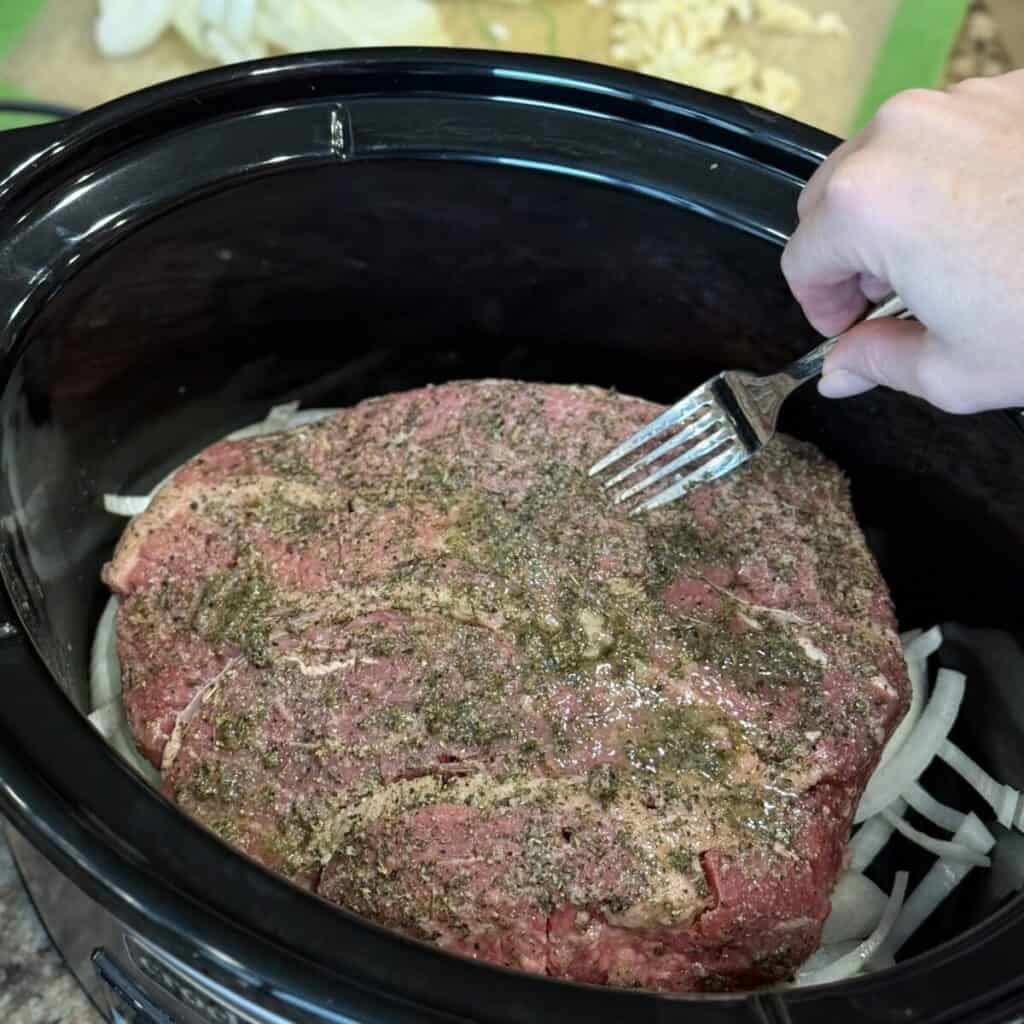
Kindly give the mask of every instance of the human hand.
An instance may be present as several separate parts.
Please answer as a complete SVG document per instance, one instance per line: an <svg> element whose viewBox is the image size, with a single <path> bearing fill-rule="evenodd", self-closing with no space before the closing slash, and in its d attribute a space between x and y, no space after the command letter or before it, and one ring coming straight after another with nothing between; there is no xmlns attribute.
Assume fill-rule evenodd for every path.
<svg viewBox="0 0 1024 1024"><path fill-rule="evenodd" d="M863 132L838 148L810 179L797 205L800 222L782 257L782 270L811 324L824 335L837 335L857 319L867 304L896 291L920 322L886 319L857 325L836 345L826 362L818 390L828 397L848 397L880 384L919 396L948 411L962 413L1024 404L1024 70L996 78L971 80L944 92L908 91L889 100Z"/></svg>

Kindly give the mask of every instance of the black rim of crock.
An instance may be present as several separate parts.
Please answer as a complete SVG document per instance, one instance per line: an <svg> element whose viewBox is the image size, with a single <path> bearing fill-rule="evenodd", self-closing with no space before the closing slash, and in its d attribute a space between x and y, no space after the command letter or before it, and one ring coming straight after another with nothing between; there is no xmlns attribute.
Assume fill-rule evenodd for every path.
<svg viewBox="0 0 1024 1024"><path fill-rule="evenodd" d="M310 896L223 845L125 768L58 689L24 632L0 641L0 678L17 682L18 696L0 709L0 809L65 873L125 922L189 963L199 951L204 971L223 979L247 978L253 994L300 993L320 1006L360 1013L404 1005L421 1019L490 1020L489 1009L498 1005L520 1020L536 1019L539 1005L555 1020L611 1016L662 1021L702 1006L756 1021L784 1022L803 1005L818 1014L856 1009L861 1020L890 1020L893 1006L927 1007L928 1020L961 1019L971 1007L989 1006L1021 987L1006 949L1024 939L1024 909L1015 903L964 934L894 970L822 988L732 996L677 996L603 988L525 974L463 959L381 929ZM486 52L403 48L314 54L280 58L206 72L144 90L62 123L8 132L0 141L0 160L8 158L7 178L0 178L0 232L58 182L66 182L92 164L203 116L206 102L220 115L278 101L298 103L312 80L322 98L340 98L374 88L396 91L470 90L486 96L499 71L505 87L550 98L564 95L576 104L686 133L805 180L837 140L812 128L732 100L600 65L552 58ZM19 347L13 337L0 355L0 380L5 382ZM52 767L57 762L90 767L80 772Z"/></svg>

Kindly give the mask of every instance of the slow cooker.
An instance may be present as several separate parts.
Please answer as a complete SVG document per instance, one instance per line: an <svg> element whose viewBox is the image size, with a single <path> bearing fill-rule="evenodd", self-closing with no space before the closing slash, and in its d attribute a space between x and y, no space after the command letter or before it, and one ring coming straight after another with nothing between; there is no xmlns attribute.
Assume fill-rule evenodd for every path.
<svg viewBox="0 0 1024 1024"><path fill-rule="evenodd" d="M720 367L773 370L814 343L777 267L802 185L836 140L751 106L608 68L536 57L407 49L324 54L271 60L174 81L59 123L0 135L0 681L0 808L21 834L15 850L40 910L72 967L114 1019L147 1022L656 1022L780 1024L1009 1021L1024 1013L1024 902L971 875L894 968L839 984L737 995L671 996L559 982L464 960L380 929L302 892L226 847L137 776L87 723L89 643L105 597L98 574L122 526L102 508L103 493L143 493L190 453L284 401L334 407L431 381L488 376L599 384L669 402ZM1024 786L1021 580L1024 576L1024 436L1015 413L954 417L885 390L831 404L807 388L787 404L782 429L813 441L849 472L858 515L892 590L902 627L947 622L944 663L966 667L973 680L958 739L1007 783ZM921 868L907 847L900 865Z"/></svg>

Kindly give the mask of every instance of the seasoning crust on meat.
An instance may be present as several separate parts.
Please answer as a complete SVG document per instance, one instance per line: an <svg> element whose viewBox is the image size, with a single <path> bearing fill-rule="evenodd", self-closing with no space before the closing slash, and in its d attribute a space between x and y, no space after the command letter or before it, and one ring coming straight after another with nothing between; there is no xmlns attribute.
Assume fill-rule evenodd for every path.
<svg viewBox="0 0 1024 1024"><path fill-rule="evenodd" d="M103 577L121 599L117 627L125 706L138 746L161 771L166 791L183 809L252 857L357 914L459 953L519 968L592 982L676 991L741 989L786 978L816 948L859 794L907 704L908 686L888 593L858 529L841 472L810 446L782 436L732 475L650 515L631 519L585 474L587 465L662 410L651 403L591 388L484 381L456 383L371 399L314 425L210 447L184 466L124 534Z"/></svg>

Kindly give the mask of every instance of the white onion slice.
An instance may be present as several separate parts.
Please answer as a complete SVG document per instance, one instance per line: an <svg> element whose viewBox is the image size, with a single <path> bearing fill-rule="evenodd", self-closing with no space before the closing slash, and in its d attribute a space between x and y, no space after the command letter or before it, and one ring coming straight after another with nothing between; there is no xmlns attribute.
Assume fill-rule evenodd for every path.
<svg viewBox="0 0 1024 1024"><path fill-rule="evenodd" d="M903 796L911 807L938 827L950 832L956 832L961 826L966 818L965 814L935 799L917 782L912 782L903 792Z"/></svg>
<svg viewBox="0 0 1024 1024"><path fill-rule="evenodd" d="M962 704L966 679L961 673L946 669L939 669L934 689L917 723L901 749L883 766L876 770L868 784L854 818L854 823L858 823L888 807L909 783L916 780L932 761L942 744L946 740Z"/></svg>
<svg viewBox="0 0 1024 1024"><path fill-rule="evenodd" d="M927 693L927 659L941 646L943 639L940 627L936 625L926 631L912 630L901 635L908 675L911 685L911 702L907 712L883 750L879 763L879 768L901 749L920 717Z"/></svg>
<svg viewBox="0 0 1024 1024"><path fill-rule="evenodd" d="M116 648L115 626L118 598L111 596L101 616L94 637L90 660L90 701L94 710L86 717L105 738L115 751L149 782L156 786L160 786L161 778L159 772L141 755L134 741L121 698L120 668Z"/></svg>
<svg viewBox="0 0 1024 1024"><path fill-rule="evenodd" d="M796 983L800 985L800 975L812 973L830 965L842 957L853 951L859 946L861 939L853 939L820 946L802 966L797 976Z"/></svg>
<svg viewBox="0 0 1024 1024"><path fill-rule="evenodd" d="M984 897L985 902L990 905L996 905L1017 894L1024 888L1024 836L1014 830L1006 830L995 824L991 829L996 836L996 842L991 854L992 866L986 874Z"/></svg>
<svg viewBox="0 0 1024 1024"><path fill-rule="evenodd" d="M905 899L908 877L907 872L897 872L884 912L877 926L871 935L850 952L840 957L826 967L814 971L800 972L797 977L797 984L801 986L825 984L858 974L886 943L898 918Z"/></svg>
<svg viewBox="0 0 1024 1024"><path fill-rule="evenodd" d="M884 765L903 748L910 734L919 721L926 698L927 690L927 666L925 661L907 659L908 678L911 684L911 702L907 712L884 747L876 771Z"/></svg>
<svg viewBox="0 0 1024 1024"><path fill-rule="evenodd" d="M161 36L171 20L173 9L172 0L100 0L98 14L93 25L93 36L96 47L103 56L109 58L121 58L135 54L149 47Z"/></svg>
<svg viewBox="0 0 1024 1024"><path fill-rule="evenodd" d="M943 635L940 627L936 625L927 630L919 633L915 636L907 636L904 645L905 658L909 661L925 661L941 647L943 640Z"/></svg>
<svg viewBox="0 0 1024 1024"><path fill-rule="evenodd" d="M303 410L299 410L299 402L296 401L273 407L263 421L236 430L225 436L223 440L238 440L275 433L285 430L308 425L329 417L340 412L340 408L312 408Z"/></svg>
<svg viewBox="0 0 1024 1024"><path fill-rule="evenodd" d="M940 859L933 865L906 902L887 940L879 953L879 958L894 957L910 938L948 896L971 870L972 865ZM974 813L966 815L964 823L954 836L953 842L959 845L972 847L978 854L988 854L995 842L994 837Z"/></svg>
<svg viewBox="0 0 1024 1024"><path fill-rule="evenodd" d="M877 925L885 909L887 897L882 889L859 872L847 871L840 878L831 895L831 911L824 925L821 937L821 945L830 947L853 940L854 947L860 939L867 937Z"/></svg>
<svg viewBox="0 0 1024 1024"><path fill-rule="evenodd" d="M90 722L105 739L111 739L116 731L120 726L123 715L122 709L113 701L93 710L87 717Z"/></svg>
<svg viewBox="0 0 1024 1024"><path fill-rule="evenodd" d="M887 811L882 811L883 816L887 818L895 829L911 841L937 856L948 861L982 867L988 867L991 863L989 858L970 847L954 841L937 840L918 830L905 821Z"/></svg>
<svg viewBox="0 0 1024 1024"><path fill-rule="evenodd" d="M231 38L239 42L247 41L254 33L255 26L256 4L255 0L228 0L222 19L223 26Z"/></svg>
<svg viewBox="0 0 1024 1024"><path fill-rule="evenodd" d="M110 597L96 627L90 658L90 695L92 707L98 709L121 695L120 667L114 640L114 628L118 602L117 597Z"/></svg>
<svg viewBox="0 0 1024 1024"><path fill-rule="evenodd" d="M140 514L145 511L152 497L148 495L143 496L104 494L102 499L104 510L111 514L130 518Z"/></svg>
<svg viewBox="0 0 1024 1024"><path fill-rule="evenodd" d="M270 434L282 431L291 426L299 407L300 402L295 401L272 407L265 419L257 423L241 428L226 435L225 440L238 440Z"/></svg>
<svg viewBox="0 0 1024 1024"><path fill-rule="evenodd" d="M1021 793L1007 784L1003 785L1003 802L997 810L997 821L1006 828L1012 828L1017 816L1017 810L1021 801Z"/></svg>
<svg viewBox="0 0 1024 1024"><path fill-rule="evenodd" d="M954 744L948 740L938 749L938 756L944 761L977 791L982 798L988 802L997 815L999 823L1007 828L1013 827L1020 796L1018 791L997 781Z"/></svg>
<svg viewBox="0 0 1024 1024"><path fill-rule="evenodd" d="M160 785L161 777L155 768L140 755L131 736L123 706L119 699L115 699L90 713L87 717L90 722L118 754L145 779L156 787Z"/></svg>
<svg viewBox="0 0 1024 1024"><path fill-rule="evenodd" d="M879 814L866 820L858 830L849 843L850 861L849 867L851 871L862 872L871 864L888 842L895 828L888 819ZM888 809L894 815L902 817L908 805L902 798L898 798Z"/></svg>

